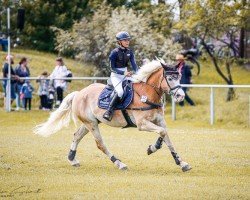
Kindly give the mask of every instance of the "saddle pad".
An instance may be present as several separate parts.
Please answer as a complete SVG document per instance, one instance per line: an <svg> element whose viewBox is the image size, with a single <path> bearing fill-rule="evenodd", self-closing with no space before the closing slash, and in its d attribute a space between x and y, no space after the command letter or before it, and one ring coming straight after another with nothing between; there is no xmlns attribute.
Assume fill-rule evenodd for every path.
<svg viewBox="0 0 250 200"><path fill-rule="evenodd" d="M117 110L122 110L128 107L132 101L133 97L133 90L132 83L127 81L124 81L123 84L124 93L123 97L122 102L118 102L115 107L114 109ZM103 109L107 109L111 100L111 96L113 92L114 88L109 86L106 86L101 93L98 100L98 107Z"/></svg>

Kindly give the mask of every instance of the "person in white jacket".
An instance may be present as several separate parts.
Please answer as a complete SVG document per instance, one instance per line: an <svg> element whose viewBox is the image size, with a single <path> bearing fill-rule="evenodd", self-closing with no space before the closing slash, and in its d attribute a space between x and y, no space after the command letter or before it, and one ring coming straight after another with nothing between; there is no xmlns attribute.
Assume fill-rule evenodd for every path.
<svg viewBox="0 0 250 200"><path fill-rule="evenodd" d="M65 90L67 86L67 82L64 80L58 80L58 79L67 77L69 73L67 68L64 64L63 59L60 57L56 59L56 65L51 75L50 76L51 79L56 79L53 81L53 85L56 91L57 95L56 107L59 107L63 99L63 93Z"/></svg>

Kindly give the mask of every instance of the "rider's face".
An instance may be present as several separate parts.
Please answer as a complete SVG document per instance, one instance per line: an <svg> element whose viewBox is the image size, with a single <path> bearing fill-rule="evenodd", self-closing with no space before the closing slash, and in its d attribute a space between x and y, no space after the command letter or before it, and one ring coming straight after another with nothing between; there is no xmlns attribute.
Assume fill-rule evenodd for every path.
<svg viewBox="0 0 250 200"><path fill-rule="evenodd" d="M126 48L129 47L130 40L122 40L120 41L121 45L122 46Z"/></svg>

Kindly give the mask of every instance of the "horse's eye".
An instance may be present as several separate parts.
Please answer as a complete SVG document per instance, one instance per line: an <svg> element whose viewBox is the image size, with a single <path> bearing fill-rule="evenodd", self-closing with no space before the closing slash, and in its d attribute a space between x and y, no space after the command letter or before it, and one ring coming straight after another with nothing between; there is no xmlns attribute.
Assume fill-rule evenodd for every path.
<svg viewBox="0 0 250 200"><path fill-rule="evenodd" d="M170 77L169 76L168 81L172 81L172 78Z"/></svg>

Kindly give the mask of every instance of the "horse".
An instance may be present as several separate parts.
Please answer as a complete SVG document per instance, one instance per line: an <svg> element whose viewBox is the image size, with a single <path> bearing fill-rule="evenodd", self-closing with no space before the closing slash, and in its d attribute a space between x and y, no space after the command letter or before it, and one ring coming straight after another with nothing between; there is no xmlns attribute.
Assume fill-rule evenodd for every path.
<svg viewBox="0 0 250 200"><path fill-rule="evenodd" d="M161 148L163 142L167 145L177 165L180 166L183 172L190 170L191 166L187 162L183 161L175 149L167 133L166 124L164 117L164 109L161 103L161 100L164 93L168 93L174 98L175 102L183 101L185 94L180 85L180 69L168 66L161 60L154 60L140 67L137 73L132 76L133 82L133 91L134 93L132 101L126 109L127 117L137 127L139 131L144 131L155 132L160 135L155 144L149 146L147 150L148 155L154 153ZM80 162L76 158L76 153L78 144L89 131L93 134L97 147L111 160L118 169L123 170L128 169L127 165L110 152L104 142L98 127L99 122L112 127L124 127L128 126L128 120L126 120L122 111L120 110L115 110L112 120L108 121L103 118L103 115L106 110L98 107L98 98L105 85L98 83L94 83L79 91L73 92L67 95L62 102L59 108L50 114L50 116L46 122L36 126L33 131L36 134L46 137L57 132L64 127L68 126L72 118L76 125L78 120L82 124L74 134L70 149L68 156L68 160L72 166L80 166Z"/></svg>

